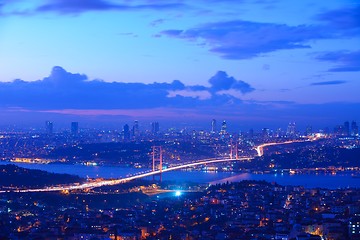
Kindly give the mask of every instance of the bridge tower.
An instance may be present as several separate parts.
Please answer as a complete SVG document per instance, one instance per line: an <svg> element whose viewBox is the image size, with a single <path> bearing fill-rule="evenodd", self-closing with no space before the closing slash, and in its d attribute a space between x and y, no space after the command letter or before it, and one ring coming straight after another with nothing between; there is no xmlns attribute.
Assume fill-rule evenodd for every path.
<svg viewBox="0 0 360 240"><path fill-rule="evenodd" d="M157 169L157 162L158 164L158 169L160 172L160 182L162 179L162 169L163 169L162 165L163 161L163 157L162 152L163 154L162 147L160 146L153 146L152 149L152 171L156 171ZM153 181L155 177L153 174Z"/></svg>
<svg viewBox="0 0 360 240"><path fill-rule="evenodd" d="M254 149L256 150L259 157L263 156L264 153L263 148L262 146L258 146Z"/></svg>
<svg viewBox="0 0 360 240"><path fill-rule="evenodd" d="M236 161L237 160L239 159L238 152L238 144L236 141L234 145L232 141L230 144L230 159L233 159L235 156Z"/></svg>

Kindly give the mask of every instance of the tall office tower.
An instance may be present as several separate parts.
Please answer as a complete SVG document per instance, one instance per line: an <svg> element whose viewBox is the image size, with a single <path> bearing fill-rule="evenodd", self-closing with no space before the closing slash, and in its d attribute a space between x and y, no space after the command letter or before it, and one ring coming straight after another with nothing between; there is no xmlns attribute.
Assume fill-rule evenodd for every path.
<svg viewBox="0 0 360 240"><path fill-rule="evenodd" d="M284 137L285 133L284 132L281 128L277 128L275 132L275 135L273 136L278 137Z"/></svg>
<svg viewBox="0 0 360 240"><path fill-rule="evenodd" d="M77 122L71 122L71 134L73 135L77 135L79 132L79 123Z"/></svg>
<svg viewBox="0 0 360 240"><path fill-rule="evenodd" d="M296 135L296 123L294 122L290 122L288 125L286 134L287 136L291 136L292 137Z"/></svg>
<svg viewBox="0 0 360 240"><path fill-rule="evenodd" d="M225 119L222 123L221 129L221 133L224 134L226 133L227 129L227 125Z"/></svg>
<svg viewBox="0 0 360 240"><path fill-rule="evenodd" d="M138 137L140 135L139 132L139 125L138 120L135 120L134 122L133 131L133 135L134 137Z"/></svg>
<svg viewBox="0 0 360 240"><path fill-rule="evenodd" d="M130 129L128 124L125 124L123 127L123 138L125 141L129 141L130 139Z"/></svg>
<svg viewBox="0 0 360 240"><path fill-rule="evenodd" d="M344 130L343 135L348 136L350 135L350 125L349 121L345 121L347 122L344 122Z"/></svg>
<svg viewBox="0 0 360 240"><path fill-rule="evenodd" d="M49 121L46 121L45 123L46 133L50 135L53 134L53 122Z"/></svg>
<svg viewBox="0 0 360 240"><path fill-rule="evenodd" d="M262 131L262 136L264 139L268 139L270 136L270 129L268 128L263 128Z"/></svg>
<svg viewBox="0 0 360 240"><path fill-rule="evenodd" d="M153 122L151 123L152 131L153 134L157 134L159 131L159 123L157 122Z"/></svg>
<svg viewBox="0 0 360 240"><path fill-rule="evenodd" d="M345 129L344 130L344 125L338 125L336 126L335 126L334 130L334 134L337 135L344 135Z"/></svg>
<svg viewBox="0 0 360 240"><path fill-rule="evenodd" d="M211 126L211 133L216 133L216 120L214 119L212 119Z"/></svg>
<svg viewBox="0 0 360 240"><path fill-rule="evenodd" d="M306 128L305 136L306 135L311 135L312 133L312 126L308 125Z"/></svg>
<svg viewBox="0 0 360 240"><path fill-rule="evenodd" d="M357 124L355 121L352 121L351 126L351 135L354 136L358 135L359 131Z"/></svg>

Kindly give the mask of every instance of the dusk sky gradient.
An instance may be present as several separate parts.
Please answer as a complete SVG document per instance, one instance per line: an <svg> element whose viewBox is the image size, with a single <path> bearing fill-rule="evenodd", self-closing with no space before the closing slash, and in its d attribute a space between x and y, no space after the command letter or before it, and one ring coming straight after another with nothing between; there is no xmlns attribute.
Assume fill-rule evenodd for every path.
<svg viewBox="0 0 360 240"><path fill-rule="evenodd" d="M79 121L84 122L121 123L138 120L145 124L152 121L167 122L195 122L199 125L210 127L211 119L226 120L238 129L269 127L285 127L288 122L296 121L300 126L311 124L317 127L333 126L348 120L360 120L360 0L300 1L278 0L171 0L167 1L139 0L0 0L0 124L32 122L42 124L46 119L56 122Z"/></svg>

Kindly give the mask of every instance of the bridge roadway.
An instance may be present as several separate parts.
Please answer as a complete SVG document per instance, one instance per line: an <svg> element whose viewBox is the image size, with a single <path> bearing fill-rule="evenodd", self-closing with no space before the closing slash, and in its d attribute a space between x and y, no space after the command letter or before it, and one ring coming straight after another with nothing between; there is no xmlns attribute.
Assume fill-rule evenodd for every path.
<svg viewBox="0 0 360 240"><path fill-rule="evenodd" d="M255 149L257 152L258 156L263 156L263 148L265 147L278 145L289 144L297 142L305 142L301 140L296 141L292 140L292 141L281 142L279 143L275 142L269 143L265 143L257 146ZM306 141L308 141L307 139Z"/></svg>
<svg viewBox="0 0 360 240"><path fill-rule="evenodd" d="M88 189L105 186L110 186L119 184L127 182L133 180L158 174L162 172L167 172L195 166L200 165L211 163L217 163L231 161L242 161L254 159L249 157L243 157L238 159L222 158L216 158L204 159L197 161L193 161L193 162L175 166L164 169L161 172L160 170L143 172L126 177L117 179L109 180L103 180L94 182L90 182L76 185L71 185L55 186L42 188L32 189L7 190L0 191L0 193L11 192L17 192L21 193L30 192L44 192L74 190Z"/></svg>
<svg viewBox="0 0 360 240"><path fill-rule="evenodd" d="M283 142L277 142L265 143L257 146L255 149L257 151L257 155L260 157L263 156L263 151L264 147L279 145L281 145L295 143L305 142L314 141L321 139L323 137L319 134L314 135L316 136L310 136L306 138L308 139L300 140L291 140Z"/></svg>
<svg viewBox="0 0 360 240"><path fill-rule="evenodd" d="M222 158L214 158L204 159L180 165L178 165L161 170L142 172L126 177L117 179L109 180L104 180L79 184L56 186L34 189L5 190L0 191L0 193L11 192L18 192L22 193L27 192L43 192L75 190L88 189L105 186L110 186L119 184L127 182L133 180L158 174L162 172L167 172L200 165L211 163L217 163L231 161L243 161L247 160L248 161L253 159L253 157L241 157L237 159L235 158ZM255 149L257 152L258 156L262 156L264 147L277 145L288 144L296 142L305 142L303 141L285 141L287 142L271 143L265 143L257 146ZM308 139L304 141L309 141Z"/></svg>

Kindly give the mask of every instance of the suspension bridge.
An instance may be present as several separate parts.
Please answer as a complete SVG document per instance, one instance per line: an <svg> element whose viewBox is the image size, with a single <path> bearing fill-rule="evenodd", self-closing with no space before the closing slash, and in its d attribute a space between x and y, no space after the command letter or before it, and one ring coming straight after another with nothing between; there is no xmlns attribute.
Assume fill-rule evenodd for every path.
<svg viewBox="0 0 360 240"><path fill-rule="evenodd" d="M133 180L151 176L160 175L160 178L162 173L187 168L194 167L200 165L233 161L250 161L254 159L254 157L240 157L238 154L237 144L230 144L230 155L219 158L212 158L197 160L191 162L174 165L167 168L163 168L163 151L161 146L154 146L152 150L152 169L144 172L136 173L132 175L116 179L108 179L89 182L78 184L80 183L76 183L67 185L56 186L52 186L41 188L26 189L6 190L1 190L0 193L11 192L18 192L22 193L29 192L41 192L64 191L90 189L105 186L111 186L124 183ZM286 141L288 142L272 143L265 143L258 146L254 148L257 152L258 157L263 155L263 149L268 146L272 146L276 145L293 143L299 141Z"/></svg>

